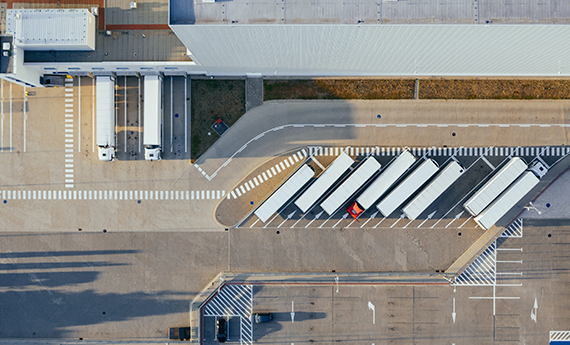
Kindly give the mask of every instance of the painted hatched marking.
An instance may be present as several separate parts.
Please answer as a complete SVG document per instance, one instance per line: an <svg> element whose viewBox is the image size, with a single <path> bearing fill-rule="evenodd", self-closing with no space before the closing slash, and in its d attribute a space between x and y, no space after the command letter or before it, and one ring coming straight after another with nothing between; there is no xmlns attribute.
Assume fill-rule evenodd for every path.
<svg viewBox="0 0 570 345"><path fill-rule="evenodd" d="M231 285L226 285L218 291L218 292L204 307L204 316L223 317L240 317L240 344L253 344L253 327L251 319L252 312L253 292L253 287L250 285Z"/></svg>
<svg viewBox="0 0 570 345"><path fill-rule="evenodd" d="M570 339L570 331L550 331L550 341L569 341Z"/></svg>
<svg viewBox="0 0 570 345"><path fill-rule="evenodd" d="M522 238L523 236L523 219L521 218L517 218L512 224L507 227L499 237L502 238Z"/></svg>
<svg viewBox="0 0 570 345"><path fill-rule="evenodd" d="M494 241L485 251L455 279L452 285L475 286L493 286L496 282L496 242Z"/></svg>

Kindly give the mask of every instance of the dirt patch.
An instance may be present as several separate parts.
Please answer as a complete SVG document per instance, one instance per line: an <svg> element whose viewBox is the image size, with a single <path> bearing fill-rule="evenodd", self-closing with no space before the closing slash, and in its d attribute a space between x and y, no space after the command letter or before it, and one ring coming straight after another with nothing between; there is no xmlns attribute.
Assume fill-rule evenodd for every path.
<svg viewBox="0 0 570 345"><path fill-rule="evenodd" d="M315 79L311 80L264 80L264 100L289 99L412 99L414 95L415 81L412 79L395 79L391 80L371 79Z"/></svg>
<svg viewBox="0 0 570 345"><path fill-rule="evenodd" d="M192 97L191 108L191 156L192 160L199 158L219 137L211 127L220 117L230 128L245 112L245 80L208 80L196 79L191 82Z"/></svg>
<svg viewBox="0 0 570 345"><path fill-rule="evenodd" d="M570 99L570 80L521 80L517 79L507 80L488 79L484 80L472 80L429 79L425 80L420 80L419 98L424 99Z"/></svg>
<svg viewBox="0 0 570 345"><path fill-rule="evenodd" d="M542 79L420 79L419 86L419 99L570 99L570 80ZM265 80L264 85L265 100L285 99L414 99L415 79L313 79L311 80Z"/></svg>

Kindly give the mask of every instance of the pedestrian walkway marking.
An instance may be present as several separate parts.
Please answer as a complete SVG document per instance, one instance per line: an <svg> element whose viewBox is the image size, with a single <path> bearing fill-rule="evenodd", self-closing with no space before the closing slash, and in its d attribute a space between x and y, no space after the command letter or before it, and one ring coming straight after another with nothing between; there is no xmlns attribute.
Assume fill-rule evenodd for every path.
<svg viewBox="0 0 570 345"><path fill-rule="evenodd" d="M74 104L73 91L73 78L66 78L65 81L65 107L70 109L65 109L64 118L65 116L64 123L65 161L64 180L66 188L74 188L74 176L73 149L74 135L73 131L74 123L74 115L73 108Z"/></svg>
<svg viewBox="0 0 570 345"><path fill-rule="evenodd" d="M523 236L523 220L522 218L518 218L501 233L500 238L522 238Z"/></svg>
<svg viewBox="0 0 570 345"><path fill-rule="evenodd" d="M226 196L225 191L221 190L182 191L168 191L138 190L134 191L112 190L87 191L67 190L1 190L0 194L3 200L205 200L211 199L218 200Z"/></svg>
<svg viewBox="0 0 570 345"><path fill-rule="evenodd" d="M253 291L252 285L240 285L228 284L219 289L216 294L204 307L203 312L203 316L224 317L240 317L240 344L253 344L253 327L251 317L252 313Z"/></svg>
<svg viewBox="0 0 570 345"><path fill-rule="evenodd" d="M270 178L290 168L294 164L294 160L297 162L305 160L306 152L305 150L301 150L286 158L282 161L271 167L256 177L254 177L241 185L235 188L235 190L227 194L228 199L234 198L234 199L250 191L264 182L268 180L268 176Z"/></svg>
<svg viewBox="0 0 570 345"><path fill-rule="evenodd" d="M495 241L480 255L453 281L451 285L458 286L494 286L496 282L496 243Z"/></svg>

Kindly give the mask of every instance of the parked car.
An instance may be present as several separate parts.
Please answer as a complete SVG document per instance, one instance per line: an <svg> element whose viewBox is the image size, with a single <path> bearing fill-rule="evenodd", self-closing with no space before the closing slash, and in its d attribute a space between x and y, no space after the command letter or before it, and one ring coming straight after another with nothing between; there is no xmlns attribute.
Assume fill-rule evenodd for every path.
<svg viewBox="0 0 570 345"><path fill-rule="evenodd" d="M268 313L257 313L253 315L253 320L256 324L269 322L272 321L272 314Z"/></svg>
<svg viewBox="0 0 570 345"><path fill-rule="evenodd" d="M169 328L169 339L174 340L190 340L190 327L177 327L173 328Z"/></svg>
<svg viewBox="0 0 570 345"><path fill-rule="evenodd" d="M217 339L220 343L225 342L227 339L227 323L225 319L221 318L216 321L217 328L216 326Z"/></svg>

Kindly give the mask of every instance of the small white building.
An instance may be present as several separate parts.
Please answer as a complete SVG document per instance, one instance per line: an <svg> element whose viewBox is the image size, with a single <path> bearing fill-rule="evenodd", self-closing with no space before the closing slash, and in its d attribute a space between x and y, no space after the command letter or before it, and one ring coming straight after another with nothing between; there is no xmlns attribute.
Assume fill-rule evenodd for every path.
<svg viewBox="0 0 570 345"><path fill-rule="evenodd" d="M96 23L95 16L86 9L8 9L7 14L6 33L14 35L14 44L18 47L24 50L44 50L91 51L95 50L95 45Z"/></svg>

